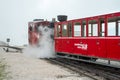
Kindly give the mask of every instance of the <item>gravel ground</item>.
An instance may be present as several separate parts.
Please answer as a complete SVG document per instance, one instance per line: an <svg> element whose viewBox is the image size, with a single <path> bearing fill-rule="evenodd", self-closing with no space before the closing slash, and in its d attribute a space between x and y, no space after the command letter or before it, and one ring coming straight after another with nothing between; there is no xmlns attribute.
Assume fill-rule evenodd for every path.
<svg viewBox="0 0 120 80"><path fill-rule="evenodd" d="M1 52L0 57L5 58L5 60L7 64L9 67L8 66L7 70L9 73L10 71L9 76L11 76L11 79L8 80L92 80L86 77L82 76L81 76L65 68L62 68L59 66L51 64L46 61L45 61L42 59L36 59L24 56L23 54L19 53L2 53Z"/></svg>

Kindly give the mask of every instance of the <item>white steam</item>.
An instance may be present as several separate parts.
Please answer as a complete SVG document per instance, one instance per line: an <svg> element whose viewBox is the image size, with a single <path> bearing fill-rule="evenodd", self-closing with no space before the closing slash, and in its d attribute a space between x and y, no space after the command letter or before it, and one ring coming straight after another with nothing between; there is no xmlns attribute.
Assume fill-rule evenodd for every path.
<svg viewBox="0 0 120 80"><path fill-rule="evenodd" d="M39 30L38 30L40 35L39 40L39 41L38 45L33 47L34 46L30 46L26 48L23 52L23 54L26 54L24 55L30 56L36 58L49 58L54 57L55 54L54 49L54 41L51 37L52 34L53 36L53 29L51 29L47 27L45 27L39 26Z"/></svg>

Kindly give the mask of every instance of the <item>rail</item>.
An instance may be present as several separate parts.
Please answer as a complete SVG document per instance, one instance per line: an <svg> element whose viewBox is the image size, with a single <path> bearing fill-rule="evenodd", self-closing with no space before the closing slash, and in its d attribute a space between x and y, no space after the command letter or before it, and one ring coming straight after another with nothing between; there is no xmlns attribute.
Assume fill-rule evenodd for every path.
<svg viewBox="0 0 120 80"><path fill-rule="evenodd" d="M60 64L59 65L70 69L71 70L83 75L87 76L93 79L94 80L100 80L100 78L102 78L106 80L120 80L120 69L116 68L114 68L107 66L102 66L104 65L101 66L96 64L88 63L87 63L80 61L73 60L61 58L57 58L53 59L46 59L56 64Z"/></svg>

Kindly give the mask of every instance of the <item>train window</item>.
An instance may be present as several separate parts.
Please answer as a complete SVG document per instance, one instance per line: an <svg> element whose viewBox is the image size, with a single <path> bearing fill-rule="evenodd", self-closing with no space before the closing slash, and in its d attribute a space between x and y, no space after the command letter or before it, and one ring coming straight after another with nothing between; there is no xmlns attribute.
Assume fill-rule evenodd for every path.
<svg viewBox="0 0 120 80"><path fill-rule="evenodd" d="M64 24L62 26L62 35L63 37L67 37L67 26L68 25Z"/></svg>
<svg viewBox="0 0 120 80"><path fill-rule="evenodd" d="M118 17L111 17L113 18L108 18L108 36L120 36L120 28L119 30L120 26L120 18Z"/></svg>
<svg viewBox="0 0 120 80"><path fill-rule="evenodd" d="M102 23L102 25L100 29L101 29L101 37L104 37L105 35L105 23Z"/></svg>
<svg viewBox="0 0 120 80"><path fill-rule="evenodd" d="M81 28L82 33L82 37L86 37L86 25L83 25Z"/></svg>
<svg viewBox="0 0 120 80"><path fill-rule="evenodd" d="M88 26L88 36L98 36L98 25L96 20L90 20Z"/></svg>
<svg viewBox="0 0 120 80"><path fill-rule="evenodd" d="M35 26L35 31L38 32L39 32L39 26Z"/></svg>
<svg viewBox="0 0 120 80"><path fill-rule="evenodd" d="M61 26L59 24L57 28L58 36L59 38L61 35Z"/></svg>
<svg viewBox="0 0 120 80"><path fill-rule="evenodd" d="M29 28L29 31L32 31L33 30L31 25Z"/></svg>
<svg viewBox="0 0 120 80"><path fill-rule="evenodd" d="M115 22L116 24L116 36L120 36L120 20L118 19L117 18Z"/></svg>
<svg viewBox="0 0 120 80"><path fill-rule="evenodd" d="M83 20L82 23L81 31L81 35L82 37L86 37L86 21Z"/></svg>
<svg viewBox="0 0 120 80"><path fill-rule="evenodd" d="M59 24L56 29L56 36L59 37L61 36L61 29L60 31L61 27Z"/></svg>
<svg viewBox="0 0 120 80"><path fill-rule="evenodd" d="M74 26L74 36L81 36L81 27L80 23L75 23Z"/></svg>
<svg viewBox="0 0 120 80"><path fill-rule="evenodd" d="M103 18L99 19L100 26L100 30L99 35L100 37L104 37L105 35L105 22Z"/></svg>
<svg viewBox="0 0 120 80"><path fill-rule="evenodd" d="M118 34L120 37L120 19L118 22Z"/></svg>
<svg viewBox="0 0 120 80"><path fill-rule="evenodd" d="M115 24L116 26L115 22L109 22L108 25L107 29L108 27L108 36L115 36L116 34L116 28Z"/></svg>
<svg viewBox="0 0 120 80"><path fill-rule="evenodd" d="M71 37L72 37L72 23L68 23L68 36Z"/></svg>

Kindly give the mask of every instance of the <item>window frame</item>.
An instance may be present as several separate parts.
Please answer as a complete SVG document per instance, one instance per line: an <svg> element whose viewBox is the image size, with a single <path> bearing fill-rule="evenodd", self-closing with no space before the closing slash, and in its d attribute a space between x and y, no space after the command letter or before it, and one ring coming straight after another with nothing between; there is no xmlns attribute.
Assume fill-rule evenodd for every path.
<svg viewBox="0 0 120 80"><path fill-rule="evenodd" d="M81 21L77 21L73 22L73 30L72 33L73 31L73 36L76 37L82 37L82 26ZM79 31L80 35L79 36L75 36L75 24L76 24L79 23L80 24L79 28L80 26L80 33Z"/></svg>
<svg viewBox="0 0 120 80"><path fill-rule="evenodd" d="M65 21L65 23L62 23L61 26L62 29L61 32L62 37L68 37L68 25ZM66 26L66 35L63 35L63 28L65 24Z"/></svg>
<svg viewBox="0 0 120 80"><path fill-rule="evenodd" d="M98 37L99 33L98 35L98 31L99 25L98 27L99 23L98 25L98 19L96 18L92 18L94 19L88 19L88 22L87 26L88 24L87 28L88 27L87 29L88 33L87 31L88 35L87 33L88 36L86 37ZM96 35L94 35L95 32ZM89 31L90 28L90 33ZM95 20L95 24L94 22ZM95 31L96 29L96 33ZM97 28L94 28L95 27ZM92 35L89 35L90 34Z"/></svg>

